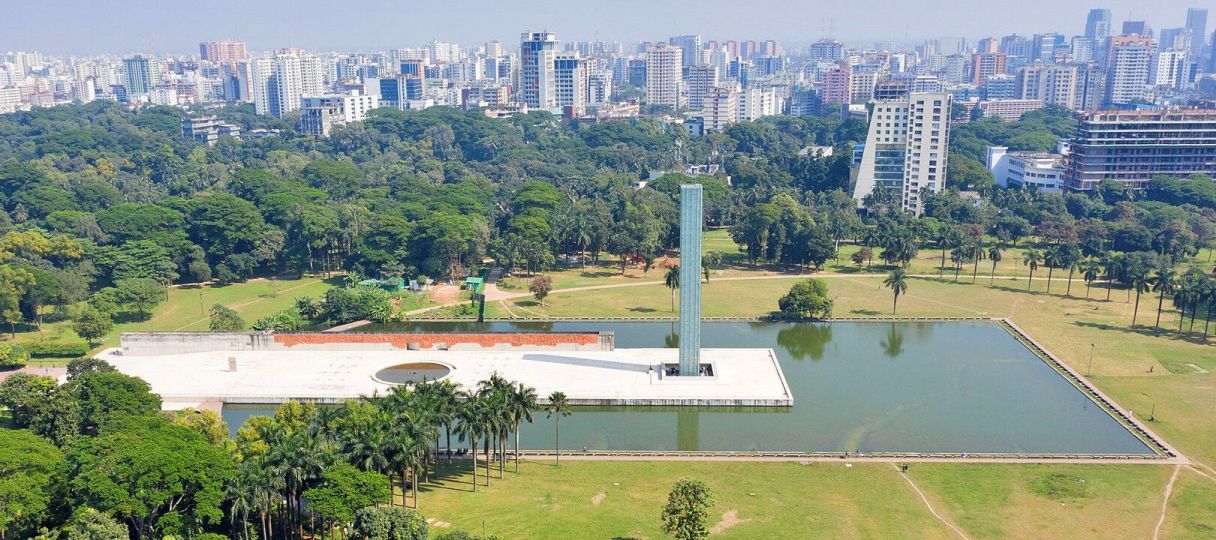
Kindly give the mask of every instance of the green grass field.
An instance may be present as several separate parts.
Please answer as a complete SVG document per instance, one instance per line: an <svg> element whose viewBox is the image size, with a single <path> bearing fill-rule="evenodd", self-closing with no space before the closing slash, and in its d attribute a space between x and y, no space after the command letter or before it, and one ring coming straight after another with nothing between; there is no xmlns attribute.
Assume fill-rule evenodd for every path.
<svg viewBox="0 0 1216 540"><path fill-rule="evenodd" d="M422 484L419 511L442 526L512 538L663 538L658 515L671 484L683 477L706 481L716 498L709 523L717 527L711 538L957 538L955 534L932 514L893 464L793 463L597 461L563 461L559 468L550 461L525 460L518 476L509 465L504 480L492 473L491 486L472 493L467 463L450 468L442 466L438 485ZM972 538L1149 538L1159 515L1162 491L1173 469L1167 466L1137 465L913 464L907 474L937 511ZM1215 484L1187 481L1171 504L1177 506L1175 528L1198 531L1215 523L1204 504L1216 494Z"/></svg>
<svg viewBox="0 0 1216 540"><path fill-rule="evenodd" d="M232 308L248 323L290 307L298 296L320 296L337 283L336 279L325 280L318 277L306 277L302 279L278 280L256 279L243 283L220 286L190 287L176 287L169 289L167 299L158 305L147 320L117 323L112 332L103 340L102 347L116 346L120 333L136 331L206 331L208 327L208 310L216 303ZM81 339L71 330L71 323L44 324L42 332L32 329L17 334L16 342L21 343L39 340L58 341L77 341ZM46 359L32 361L36 365L60 365L66 360Z"/></svg>

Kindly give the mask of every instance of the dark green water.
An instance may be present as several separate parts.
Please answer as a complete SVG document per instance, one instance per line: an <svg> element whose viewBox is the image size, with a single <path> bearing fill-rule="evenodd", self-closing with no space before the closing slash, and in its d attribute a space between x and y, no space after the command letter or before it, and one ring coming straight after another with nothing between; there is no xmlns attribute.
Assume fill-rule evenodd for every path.
<svg viewBox="0 0 1216 540"><path fill-rule="evenodd" d="M561 445L564 449L724 451L906 452L1080 454L1153 454L1141 441L997 324L979 322L917 323L704 323L703 347L774 348L793 394L795 406L787 409L624 408L580 408L561 422ZM404 331L615 331L616 347L675 347L678 340L670 323L563 322L559 323L424 323L362 329ZM535 424L524 426L520 442L522 448L545 449L554 446L554 425L540 413ZM252 415L273 413L273 406L225 406L224 416L233 429Z"/></svg>

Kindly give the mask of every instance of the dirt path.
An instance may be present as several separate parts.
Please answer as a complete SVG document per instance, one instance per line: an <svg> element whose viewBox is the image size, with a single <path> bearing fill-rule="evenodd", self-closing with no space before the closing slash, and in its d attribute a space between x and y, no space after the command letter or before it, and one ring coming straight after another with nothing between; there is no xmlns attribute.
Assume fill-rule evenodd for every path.
<svg viewBox="0 0 1216 540"><path fill-rule="evenodd" d="M1180 470L1182 465L1176 465L1169 481L1166 485L1158 521L1154 530L1153 537L1154 540L1159 540L1161 529L1164 524L1168 507L1169 500Z"/></svg>
<svg viewBox="0 0 1216 540"><path fill-rule="evenodd" d="M965 540L969 540L969 537L961 530L937 512L920 488L916 485L906 473L899 471L900 475L919 496L933 516Z"/></svg>

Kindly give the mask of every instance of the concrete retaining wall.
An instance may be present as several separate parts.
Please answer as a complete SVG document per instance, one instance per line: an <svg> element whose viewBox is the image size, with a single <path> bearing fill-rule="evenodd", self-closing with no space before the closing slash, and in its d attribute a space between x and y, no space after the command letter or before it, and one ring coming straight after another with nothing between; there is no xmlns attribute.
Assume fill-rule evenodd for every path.
<svg viewBox="0 0 1216 540"><path fill-rule="evenodd" d="M481 350L549 351L610 351L614 349L614 334L610 332L562 333L327 333L316 332L282 333L242 332L226 333L177 332L149 332L145 333L124 333L121 337L121 350L123 355L134 356L220 351L314 350L323 351L430 350L476 351Z"/></svg>

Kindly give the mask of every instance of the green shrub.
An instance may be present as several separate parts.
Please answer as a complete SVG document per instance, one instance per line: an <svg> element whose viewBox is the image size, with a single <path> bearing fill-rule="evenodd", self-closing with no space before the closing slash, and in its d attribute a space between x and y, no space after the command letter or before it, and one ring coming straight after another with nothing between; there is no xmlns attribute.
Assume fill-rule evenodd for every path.
<svg viewBox="0 0 1216 540"><path fill-rule="evenodd" d="M25 346L30 356L36 358L78 358L87 355L91 348L87 343L80 341L43 341L31 343Z"/></svg>
<svg viewBox="0 0 1216 540"><path fill-rule="evenodd" d="M29 358L29 354L23 347L7 343L0 343L0 369L20 368L26 365Z"/></svg>

